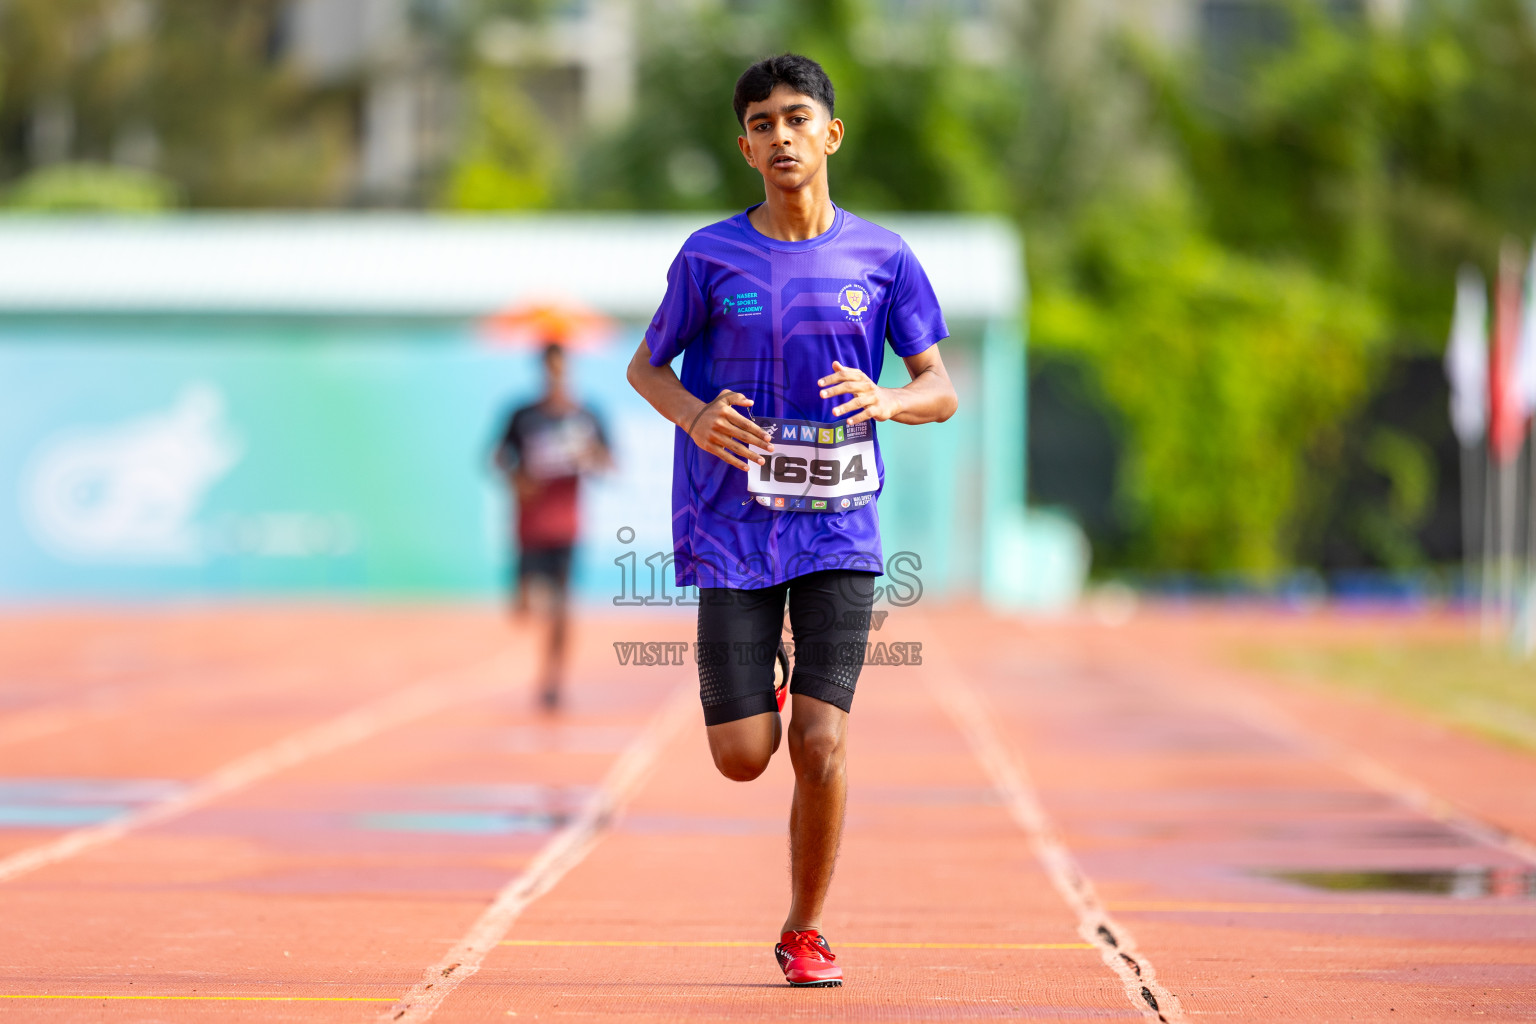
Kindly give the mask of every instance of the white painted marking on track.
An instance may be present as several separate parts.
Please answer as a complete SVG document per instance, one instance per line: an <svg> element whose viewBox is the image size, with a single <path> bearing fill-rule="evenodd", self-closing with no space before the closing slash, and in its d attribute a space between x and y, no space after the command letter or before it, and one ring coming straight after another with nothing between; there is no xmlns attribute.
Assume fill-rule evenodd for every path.
<svg viewBox="0 0 1536 1024"><path fill-rule="evenodd" d="M1025 832L1035 854L1055 888L1076 915L1079 935L1098 950L1105 964L1119 977L1132 1003L1148 1020L1179 1024L1185 1020L1179 1000L1158 982L1151 962L1139 952L1130 931L1109 916L1093 886L1060 837L1041 804L1027 772L995 729L995 715L960 672L935 670L934 666L945 663L946 656L931 640L924 643L937 657L927 658L929 687L934 697L954 721L1015 820ZM1147 1000L1147 994L1157 1001L1155 1009Z"/></svg>
<svg viewBox="0 0 1536 1024"><path fill-rule="evenodd" d="M1332 737L1310 728L1266 697L1251 692L1233 693L1230 689L1202 686L1201 691L1207 708L1220 708L1254 728L1277 738L1310 748L1367 787L1376 790L1480 843L1502 850L1536 866L1536 845L1520 836L1488 822L1438 796L1408 776ZM1155 685L1172 688L1170 684L1154 677Z"/></svg>
<svg viewBox="0 0 1536 1024"><path fill-rule="evenodd" d="M166 822L291 767L351 745L451 705L510 688L509 680L526 684L526 659L511 651L465 669L440 673L226 763L177 795L101 824L73 830L45 843L22 849L0 860L0 882L5 882L31 871L60 862L144 828Z"/></svg>
<svg viewBox="0 0 1536 1024"><path fill-rule="evenodd" d="M461 982L478 971L486 956L499 945L521 912L579 863L601 839L609 823L648 778L658 756L695 707L697 688L691 681L676 690L639 736L622 752L580 814L552 838L522 872L510 881L449 952L426 971L420 981L378 1020L410 1024L428 1020Z"/></svg>

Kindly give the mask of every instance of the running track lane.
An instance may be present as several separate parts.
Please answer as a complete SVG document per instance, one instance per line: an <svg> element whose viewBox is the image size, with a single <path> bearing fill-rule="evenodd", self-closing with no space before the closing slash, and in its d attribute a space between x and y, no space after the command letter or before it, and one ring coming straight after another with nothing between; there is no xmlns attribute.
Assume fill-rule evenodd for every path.
<svg viewBox="0 0 1536 1024"><path fill-rule="evenodd" d="M1316 895L1256 874L1255 866L1380 866L1384 855L1414 866L1504 855L1352 775L1330 750L1211 699L1210 682L1242 690L1240 676L1212 671L1152 631L1111 633L1071 624L1029 628L968 613L884 627L889 640L939 630L945 652L939 674L872 668L863 683L854 721L850 829L827 926L849 970L849 988L795 993L782 987L768 949L783 910L786 759L755 784L740 787L713 776L697 730L680 733L620 826L547 895L527 908L483 968L445 1002L434 1020L488 1020L529 1013L774 1018L805 1009L847 1018L1136 1019L1140 1016L1067 910L990 778L940 711L946 682L962 671L1003 750L1039 785L1040 802L1115 921L1126 923L1188 1013L1227 1019L1530 1020L1531 906L1518 900ZM530 718L520 700L485 701L316 761L184 820L120 841L113 850L0 886L8 994L71 997L6 1001L7 1019L80 1019L83 997L112 996L92 1018L367 1020L394 1002L471 927L493 894L544 846L552 833L427 834L359 828L360 817L432 811L451 823L498 806L505 825L557 819L582 803L676 678L676 669L615 670L606 642L635 632L629 619L586 630L576 708L556 726ZM213 714L188 741L194 752L216 745L221 725ZM456 639L493 640L500 623L469 621ZM685 963L691 981L651 978L660 960ZM175 740L162 732L141 762L165 764ZM0 753L13 777L34 741ZM98 768L107 755L84 749L75 755ZM52 765L70 745L47 744Z"/></svg>
<svg viewBox="0 0 1536 1024"><path fill-rule="evenodd" d="M861 682L851 729L848 825L824 928L848 976L841 989L794 990L785 986L771 952L787 902L785 827L793 780L783 749L763 777L748 784L729 783L713 770L697 719L662 751L651 783L640 791L607 837L550 892L524 910L498 950L440 1006L432 1020L454 1022L517 1018L652 1021L780 1020L804 1014L856 1021L894 1019L1143 1020L1146 1016L1088 943L968 742L946 716L923 668L868 668Z"/></svg>
<svg viewBox="0 0 1536 1024"><path fill-rule="evenodd" d="M1349 741L1336 720L1360 710L1313 694L1303 701L1275 692L1216 660L1214 638L1302 632L1288 616L1277 623L1154 613L1118 630L1079 621L986 629L983 620L952 614L943 623L954 668L974 679L1008 745L1025 754L1044 803L1111 914L1130 927L1191 1019L1422 1022L1536 1019L1536 912L1527 837L1511 836L1430 791L1438 766L1403 760L1390 768ZM1457 871L1487 872L1491 890L1463 898L1395 892L1319 890L1284 878L1293 872ZM1481 752L1475 742L1463 740L1468 763L1504 765L1496 785L1511 777L1527 779L1526 800L1536 791L1536 760ZM1376 735L1401 733L1400 715L1377 708L1374 722L1358 721L1354 741L1379 746Z"/></svg>
<svg viewBox="0 0 1536 1024"><path fill-rule="evenodd" d="M125 1019L367 1019L394 1000L470 928L497 887L534 859L549 834L391 836L357 830L356 815L444 799L444 790L535 787L548 806L578 807L679 674L661 669L620 673L588 632L572 713L555 726L532 719L513 701L449 711L314 760L202 810L0 887L6 921L45 920L6 944L28 962L7 966L15 994L71 997L15 1001L28 1018L73 1019L92 995ZM789 790L784 757L759 784L738 787L714 775L697 729L680 733L620 828L550 894L533 905L546 925L562 899L594 884L619 888L622 917L641 924L642 941L681 941L689 956L690 991L725 1003L769 999L768 1016L795 1007L781 1000L809 995L829 998L855 1018L891 1015L1089 1019L1139 1017L1083 941L959 734L939 714L920 676L887 668L885 684L860 708L855 797L833 932L860 987L836 992L791 992L783 987L769 951L784 898L783 825ZM548 946L525 919L479 973L444 1003L435 1020L505 1018L509 999L572 953L591 961L590 947ZM633 982L665 998L664 1016L678 1015L675 979L646 980L654 948L604 945L601 963L610 988ZM682 896L669 933L652 928L650 903L674 890ZM609 913L557 917L613 943ZM510 964L526 979L509 988L496 975ZM633 1016L634 1000L619 994L613 1011ZM692 1016L712 1016L711 1004L694 1000ZM713 961L714 984L695 968ZM666 626L686 638L686 622Z"/></svg>
<svg viewBox="0 0 1536 1024"><path fill-rule="evenodd" d="M439 672L439 684L477 687L469 700L447 692L434 712L415 673L424 649L441 668L492 653L526 648L491 614L363 615L370 653L400 666L381 677L338 672L305 689L277 686L267 701L206 702L179 738L154 730L154 744L115 743L105 756L88 728L45 745L19 744L3 752L7 776L38 789L60 777L26 778L27 756L55 766L74 757L94 774L74 781L99 791L139 778L145 765L193 788L224 758L240 764L254 728L270 748L348 717L342 699L367 709L406 691L420 711L222 791L195 807L0 884L0 927L7 1019L79 1019L83 996L100 1000L119 1019L365 1019L390 1003L444 947L436 936L459 932L482 909L485 897L534 855L560 820L576 809L661 694L643 680L609 693L581 692L571 721L551 724L530 711L531 697L519 677L459 679ZM589 714L580 702L589 697L602 705ZM340 630L342 643L360 639L354 631ZM152 701L143 724L150 726L158 709ZM138 724L128 712L125 736ZM357 704L360 687L374 699Z"/></svg>

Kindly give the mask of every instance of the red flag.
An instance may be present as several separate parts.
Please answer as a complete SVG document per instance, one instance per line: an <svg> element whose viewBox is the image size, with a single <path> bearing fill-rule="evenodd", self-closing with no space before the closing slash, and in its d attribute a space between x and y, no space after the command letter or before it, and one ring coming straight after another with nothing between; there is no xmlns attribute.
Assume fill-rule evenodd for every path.
<svg viewBox="0 0 1536 1024"><path fill-rule="evenodd" d="M1496 310L1492 357L1490 361L1490 414L1489 437L1493 455L1502 463L1512 462L1520 453L1529 413L1516 385L1514 367L1520 320L1520 255L1513 245L1507 245L1501 250L1495 300Z"/></svg>

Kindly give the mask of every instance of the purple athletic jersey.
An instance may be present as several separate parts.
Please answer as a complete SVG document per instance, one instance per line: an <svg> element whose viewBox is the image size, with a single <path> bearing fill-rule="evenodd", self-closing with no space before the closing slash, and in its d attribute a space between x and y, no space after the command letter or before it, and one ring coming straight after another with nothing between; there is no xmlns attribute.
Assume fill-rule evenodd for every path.
<svg viewBox="0 0 1536 1024"><path fill-rule="evenodd" d="M898 235L837 208L831 229L812 239L790 243L769 238L752 227L747 211L697 231L688 239L669 269L666 295L646 333L653 365L662 366L684 352L680 381L695 397L711 402L724 387L744 393L754 404L734 408L752 418L843 425L852 412L834 421L833 408L849 399L846 394L821 399L818 379L833 374L833 359L879 380L886 339L899 357L913 356L949 335L938 302L920 263ZM748 489L748 474L699 449L681 427L675 435L672 497L677 585L761 589L820 569L883 570L876 502L866 495L860 504L816 512L769 507L777 498L756 499ZM883 485L884 467L874 440L874 470Z"/></svg>

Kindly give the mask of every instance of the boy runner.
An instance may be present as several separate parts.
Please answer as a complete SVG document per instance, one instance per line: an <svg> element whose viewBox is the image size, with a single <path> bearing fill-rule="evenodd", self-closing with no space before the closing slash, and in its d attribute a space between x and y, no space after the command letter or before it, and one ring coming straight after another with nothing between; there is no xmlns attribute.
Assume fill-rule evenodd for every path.
<svg viewBox="0 0 1536 1024"><path fill-rule="evenodd" d="M795 652L788 744L796 782L790 817L792 895L775 954L790 985L841 986L842 972L821 932L821 916L844 824L846 721L865 652L875 577L882 565L875 499L884 479L874 420L915 424L947 420L958 403L935 343L949 335L925 272L900 237L836 207L829 198L827 160L840 147L845 127L834 116L834 89L819 63L786 54L754 64L740 77L733 96L743 158L764 177L765 202L692 234L670 267L666 295L629 367L628 380L677 429L674 453L673 518L677 583L700 588L698 662L708 742L719 772L742 782L760 776L779 744L784 693L775 689L774 664L787 599ZM877 386L887 338L912 379L899 390ZM680 380L668 364L685 352Z"/></svg>
<svg viewBox="0 0 1536 1024"><path fill-rule="evenodd" d="M529 611L529 585L541 580L547 591L549 626L539 699L546 711L559 707L566 662L569 609L569 581L574 547L579 531L579 483L583 475L611 468L612 460L603 426L596 414L580 404L567 390L564 348L551 341L542 352L546 388L538 400L515 411L508 420L492 460L506 478L517 499L517 571L513 582L514 610L520 617Z"/></svg>

